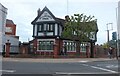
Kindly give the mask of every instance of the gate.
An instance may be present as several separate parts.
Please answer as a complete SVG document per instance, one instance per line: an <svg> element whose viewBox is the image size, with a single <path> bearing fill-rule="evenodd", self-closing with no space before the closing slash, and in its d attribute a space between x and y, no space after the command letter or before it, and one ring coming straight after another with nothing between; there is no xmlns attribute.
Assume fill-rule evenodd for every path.
<svg viewBox="0 0 120 76"><path fill-rule="evenodd" d="M19 52L19 46L15 45L11 45L10 48L10 54L18 54Z"/></svg>

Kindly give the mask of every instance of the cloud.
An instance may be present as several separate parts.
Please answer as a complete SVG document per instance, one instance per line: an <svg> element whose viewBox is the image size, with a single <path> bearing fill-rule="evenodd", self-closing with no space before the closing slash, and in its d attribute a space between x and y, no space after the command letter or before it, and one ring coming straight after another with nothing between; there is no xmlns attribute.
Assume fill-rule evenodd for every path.
<svg viewBox="0 0 120 76"><path fill-rule="evenodd" d="M8 8L8 13L7 18L12 19L17 26L17 35L20 36L20 40L23 41L27 41L28 38L32 39L33 26L31 24L31 20L32 22L37 15L37 11L39 7L42 10L46 5L55 16L60 18L64 18L65 15L69 14L73 15L75 13L84 13L88 15L94 15L98 20L98 26L99 30L98 35L98 42L96 43L103 43L107 41L106 38L106 24L110 22L113 22L114 26L114 28L116 28L115 13L115 5L117 8L117 4L118 0L68 0L68 14L67 11L67 0L1 0L1 2L4 6ZM110 33L110 37L111 35L112 30ZM103 2L105 3L102 3ZM114 3L111 3L112 2Z"/></svg>
<svg viewBox="0 0 120 76"><path fill-rule="evenodd" d="M67 0L69 1L78 3L81 2L118 2L120 0Z"/></svg>

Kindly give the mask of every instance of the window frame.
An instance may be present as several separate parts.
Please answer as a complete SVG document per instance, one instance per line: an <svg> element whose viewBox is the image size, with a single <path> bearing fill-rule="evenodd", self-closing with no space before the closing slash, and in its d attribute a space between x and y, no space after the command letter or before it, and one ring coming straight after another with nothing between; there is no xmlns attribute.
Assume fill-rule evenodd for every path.
<svg viewBox="0 0 120 76"><path fill-rule="evenodd" d="M82 52L86 52L86 44L88 43L84 43L84 42L80 44L80 51Z"/></svg>
<svg viewBox="0 0 120 76"><path fill-rule="evenodd" d="M38 27L38 31L41 32L43 31L43 25L41 23ZM40 29L40 27L41 27L41 28Z"/></svg>
<svg viewBox="0 0 120 76"><path fill-rule="evenodd" d="M54 47L54 41L39 41L39 45L38 50L41 51L53 51L54 49L53 45Z"/></svg>
<svg viewBox="0 0 120 76"><path fill-rule="evenodd" d="M68 41L63 43L66 44L63 46L66 46L67 52L76 52L76 43L73 41Z"/></svg>

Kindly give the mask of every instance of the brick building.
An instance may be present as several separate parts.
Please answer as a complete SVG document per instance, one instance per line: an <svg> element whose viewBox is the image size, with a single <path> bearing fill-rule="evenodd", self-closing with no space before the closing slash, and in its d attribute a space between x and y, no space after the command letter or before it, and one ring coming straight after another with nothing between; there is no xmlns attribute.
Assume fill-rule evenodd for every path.
<svg viewBox="0 0 120 76"><path fill-rule="evenodd" d="M33 38L35 38L31 41L30 42L30 48L29 52L43 56L52 56L56 58L57 57L64 57L63 55L67 56L68 57L76 57L76 45L75 41L74 41L67 39L63 39L61 36L61 34L64 28L63 25L64 27L65 20L60 18L55 17L47 7L45 7L41 12L40 8L37 12L38 12L37 16L31 23L33 26ZM99 28L96 28L96 32L93 38L95 40L92 40L88 42L82 42L82 44L78 46L82 47L80 49L80 56L78 57L90 57L91 49L93 53L94 51L94 47L96 40L96 36L98 29Z"/></svg>
<svg viewBox="0 0 120 76"><path fill-rule="evenodd" d="M16 26L12 20L7 19L6 22L5 34L7 35L11 35L16 36Z"/></svg>

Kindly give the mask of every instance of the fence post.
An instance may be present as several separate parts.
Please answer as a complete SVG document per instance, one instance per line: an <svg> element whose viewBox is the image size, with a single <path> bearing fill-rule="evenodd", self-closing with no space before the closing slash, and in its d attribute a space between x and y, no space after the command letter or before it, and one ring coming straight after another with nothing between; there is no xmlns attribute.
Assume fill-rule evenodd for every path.
<svg viewBox="0 0 120 76"><path fill-rule="evenodd" d="M10 48L11 42L10 44L9 40L7 40L6 45L5 49L6 47L5 57L10 57Z"/></svg>
<svg viewBox="0 0 120 76"><path fill-rule="evenodd" d="M55 40L54 49L54 53L53 51L54 55L54 58L58 58L58 55L59 51L58 53L59 48L58 50L59 44L58 43L58 39Z"/></svg>

